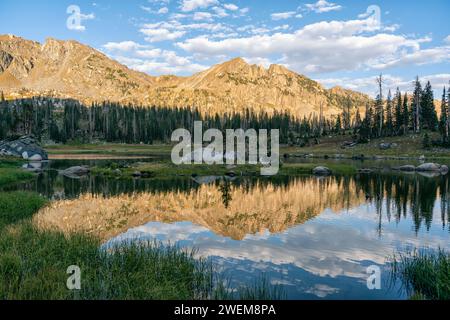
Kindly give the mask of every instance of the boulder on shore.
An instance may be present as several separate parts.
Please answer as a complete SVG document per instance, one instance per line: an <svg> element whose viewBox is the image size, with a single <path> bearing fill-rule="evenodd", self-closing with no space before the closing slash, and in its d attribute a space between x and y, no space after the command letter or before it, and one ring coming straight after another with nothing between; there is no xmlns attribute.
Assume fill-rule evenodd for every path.
<svg viewBox="0 0 450 320"><path fill-rule="evenodd" d="M333 172L328 168L323 166L319 166L315 168L314 168L312 172L313 172L314 175L322 176L329 175Z"/></svg>
<svg viewBox="0 0 450 320"><path fill-rule="evenodd" d="M0 155L3 155L19 157L31 161L39 161L48 160L48 155L47 153L32 136L24 136L16 140L8 141L0 141Z"/></svg>
<svg viewBox="0 0 450 320"><path fill-rule="evenodd" d="M392 145L391 143L380 143L379 145L379 149L382 150L386 150L391 149Z"/></svg>
<svg viewBox="0 0 450 320"><path fill-rule="evenodd" d="M351 141L344 141L346 142L342 143L341 147L342 149L351 148L355 147L358 143L359 142Z"/></svg>

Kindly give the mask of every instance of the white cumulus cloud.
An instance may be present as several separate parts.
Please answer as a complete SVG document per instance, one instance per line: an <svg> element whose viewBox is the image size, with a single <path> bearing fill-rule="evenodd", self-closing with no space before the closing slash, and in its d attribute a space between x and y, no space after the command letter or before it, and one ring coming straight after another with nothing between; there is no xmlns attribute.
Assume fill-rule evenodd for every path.
<svg viewBox="0 0 450 320"><path fill-rule="evenodd" d="M308 10L313 11L317 13L323 13L327 12L341 10L342 6L337 4L328 2L325 0L320 0L315 3L311 4L306 4L305 6Z"/></svg>
<svg viewBox="0 0 450 320"><path fill-rule="evenodd" d="M169 10L167 7L163 7L159 9L158 12L160 14L166 14L170 11Z"/></svg>
<svg viewBox="0 0 450 320"><path fill-rule="evenodd" d="M373 97L377 94L376 83L376 75L370 77L354 78L347 77L339 78L331 78L315 79L328 88L336 86L341 86L345 88L365 93ZM385 91L390 90L393 94L397 87L403 92L413 92L413 78L409 79L389 74L383 74ZM423 83L430 82L435 92L435 98L439 99L444 86L449 87L450 73L443 73L441 74L436 74L419 76L419 80Z"/></svg>
<svg viewBox="0 0 450 320"><path fill-rule="evenodd" d="M429 39L412 39L405 36L383 33L373 33L380 28L373 18L363 20L358 20L321 22L308 25L292 33L258 34L252 36L231 38L220 40L215 40L205 36L200 36L177 43L178 47L192 54L198 54L206 56L241 56L259 58L275 56L284 64L298 72L307 74L314 73L324 73L338 71L348 71L362 69L381 68L407 60L413 63L418 63L422 60L418 56L431 56L435 54L435 61L443 59L442 49L421 50L421 43L429 41Z"/></svg>
<svg viewBox="0 0 450 320"><path fill-rule="evenodd" d="M145 40L149 42L158 42L162 41L175 40L184 36L186 32L182 31L171 31L167 29L160 29L142 28L140 31L146 36Z"/></svg>
<svg viewBox="0 0 450 320"><path fill-rule="evenodd" d="M224 4L224 8L231 11L235 11L239 10L239 7L236 5L232 3L228 3L230 4Z"/></svg>
<svg viewBox="0 0 450 320"><path fill-rule="evenodd" d="M296 13L295 11L288 11L290 12L285 12L275 13L271 14L271 19L276 21L279 20L288 19L293 17L297 14Z"/></svg>
<svg viewBox="0 0 450 320"><path fill-rule="evenodd" d="M106 49L109 50L126 51L130 51L138 49L145 47L133 41L124 41L122 42L109 42L102 46Z"/></svg>
<svg viewBox="0 0 450 320"><path fill-rule="evenodd" d="M219 2L216 0L182 0L181 6L181 10L185 12L190 12L200 8L203 9L209 7L213 5L217 5Z"/></svg>
<svg viewBox="0 0 450 320"><path fill-rule="evenodd" d="M112 58L134 70L147 73L153 75L176 74L189 74L201 71L207 68L206 67L192 61L191 57L180 56L175 51L169 50L165 50L158 48L150 48L146 45L139 44L132 41L117 42L119 43L110 42L102 46L107 51L106 53Z"/></svg>
<svg viewBox="0 0 450 320"><path fill-rule="evenodd" d="M207 12L195 12L193 18L193 19L197 21L200 20L205 20L212 21L213 15L211 13Z"/></svg>

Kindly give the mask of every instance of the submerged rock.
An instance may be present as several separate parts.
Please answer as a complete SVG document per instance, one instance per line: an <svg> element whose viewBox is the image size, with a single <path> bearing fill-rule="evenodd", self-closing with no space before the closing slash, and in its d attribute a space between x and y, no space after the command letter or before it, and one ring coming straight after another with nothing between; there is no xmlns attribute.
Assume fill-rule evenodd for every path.
<svg viewBox="0 0 450 320"><path fill-rule="evenodd" d="M408 172L412 172L416 170L416 167L412 165L404 165L400 167L399 166L398 170Z"/></svg>
<svg viewBox="0 0 450 320"><path fill-rule="evenodd" d="M322 176L325 175L329 175L333 172L328 168L323 166L319 166L313 169L313 174L316 175Z"/></svg>
<svg viewBox="0 0 450 320"><path fill-rule="evenodd" d="M198 184L202 185L206 184L210 184L222 178L219 176L198 176L196 177L192 177L191 179Z"/></svg>
<svg viewBox="0 0 450 320"><path fill-rule="evenodd" d="M395 170L399 170L405 172L416 172L424 176L429 177L433 177L438 176L442 174L444 175L447 174L449 169L446 165L442 165L435 163L425 163L416 167L412 165L406 165L396 168L395 169Z"/></svg>
<svg viewBox="0 0 450 320"><path fill-rule="evenodd" d="M131 175L136 178L143 176L142 175L142 173L140 171L136 171Z"/></svg>
<svg viewBox="0 0 450 320"><path fill-rule="evenodd" d="M61 174L64 176L71 178L77 179L90 173L90 171L89 167L85 166L74 166L61 171Z"/></svg>
<svg viewBox="0 0 450 320"><path fill-rule="evenodd" d="M426 163L419 165L416 169L416 171L423 172L440 172L441 170L441 165L440 165L436 163Z"/></svg>
<svg viewBox="0 0 450 320"><path fill-rule="evenodd" d="M145 179L152 178L156 175L155 174L153 171L142 171L141 173L141 177Z"/></svg>
<svg viewBox="0 0 450 320"><path fill-rule="evenodd" d="M237 174L233 171L229 171L225 173L225 176L230 177L235 177L236 175Z"/></svg>
<svg viewBox="0 0 450 320"><path fill-rule="evenodd" d="M428 178L434 178L440 176L441 176L441 172L437 171L438 172L428 171L420 171L422 172L417 172L417 174Z"/></svg>
<svg viewBox="0 0 450 320"><path fill-rule="evenodd" d="M366 157L362 154L360 155L355 155L350 158L353 160L364 160L365 158Z"/></svg>
<svg viewBox="0 0 450 320"><path fill-rule="evenodd" d="M20 157L26 160L33 161L39 161L48 160L48 155L47 153L32 136L24 136L16 140L10 141L0 141L0 155L6 155L11 156Z"/></svg>

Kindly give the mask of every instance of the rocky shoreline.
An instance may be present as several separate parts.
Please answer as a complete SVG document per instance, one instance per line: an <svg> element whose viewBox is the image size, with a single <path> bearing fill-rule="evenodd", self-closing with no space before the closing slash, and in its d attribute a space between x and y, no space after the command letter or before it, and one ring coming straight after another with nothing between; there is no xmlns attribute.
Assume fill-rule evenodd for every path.
<svg viewBox="0 0 450 320"><path fill-rule="evenodd" d="M36 139L32 136L23 136L15 140L6 140L0 141L0 156L9 156L14 157L21 158L25 160L38 162L48 160L48 155L46 151L40 146Z"/></svg>
<svg viewBox="0 0 450 320"><path fill-rule="evenodd" d="M438 159L433 157L428 157L428 158L423 155L419 156L401 156L383 155L379 155L367 156L363 154L357 155L333 154L335 155L316 155L311 153L305 154L288 154L286 152L283 156L284 159L294 158L305 159L320 159L343 160L390 160L409 161L407 160L414 161L420 161L425 162L423 161L434 159Z"/></svg>

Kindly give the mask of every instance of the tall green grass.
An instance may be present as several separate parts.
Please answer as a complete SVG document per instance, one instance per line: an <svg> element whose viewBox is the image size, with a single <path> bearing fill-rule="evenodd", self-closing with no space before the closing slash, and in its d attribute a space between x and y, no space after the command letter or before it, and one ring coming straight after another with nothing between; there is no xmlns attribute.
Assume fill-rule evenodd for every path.
<svg viewBox="0 0 450 320"><path fill-rule="evenodd" d="M7 225L13 224L24 219L30 218L37 211L47 203L47 200L35 193L29 192L23 192L0 192L0 229L4 228Z"/></svg>
<svg viewBox="0 0 450 320"><path fill-rule="evenodd" d="M33 174L24 170L15 168L7 168L0 166L0 187L2 187L6 185L16 183L24 180L28 180L32 178Z"/></svg>
<svg viewBox="0 0 450 320"><path fill-rule="evenodd" d="M391 271L393 279L400 279L412 299L446 300L450 299L450 253L440 249L438 250L416 250L404 253L399 253L390 259Z"/></svg>
<svg viewBox="0 0 450 320"><path fill-rule="evenodd" d="M139 299L180 299L184 300L222 298L251 298L274 299L278 298L265 283L248 288L240 294L232 296L218 284L219 276L210 260L197 258L194 251L184 250L174 246L166 246L156 243L135 242L113 247L102 247L99 240L86 234L75 234L68 237L57 231L43 231L36 228L31 221L32 216L38 209L46 204L46 200L37 194L25 192L0 193L0 299L33 300L49 299L54 300L83 299L96 300L112 299L116 300ZM71 291L67 289L66 283L69 276L66 272L68 267L73 265L79 266L81 270L81 291Z"/></svg>
<svg viewBox="0 0 450 320"><path fill-rule="evenodd" d="M80 299L207 299L212 289L207 261L196 259L189 252L180 250L175 247L145 246L129 246L108 251L99 249L99 242L84 235L75 235L68 238L56 232L39 232L30 223L26 223L0 236L0 299L55 299L59 300ZM78 265L81 270L81 291L69 291L66 286L67 276L66 269L72 265Z"/></svg>

